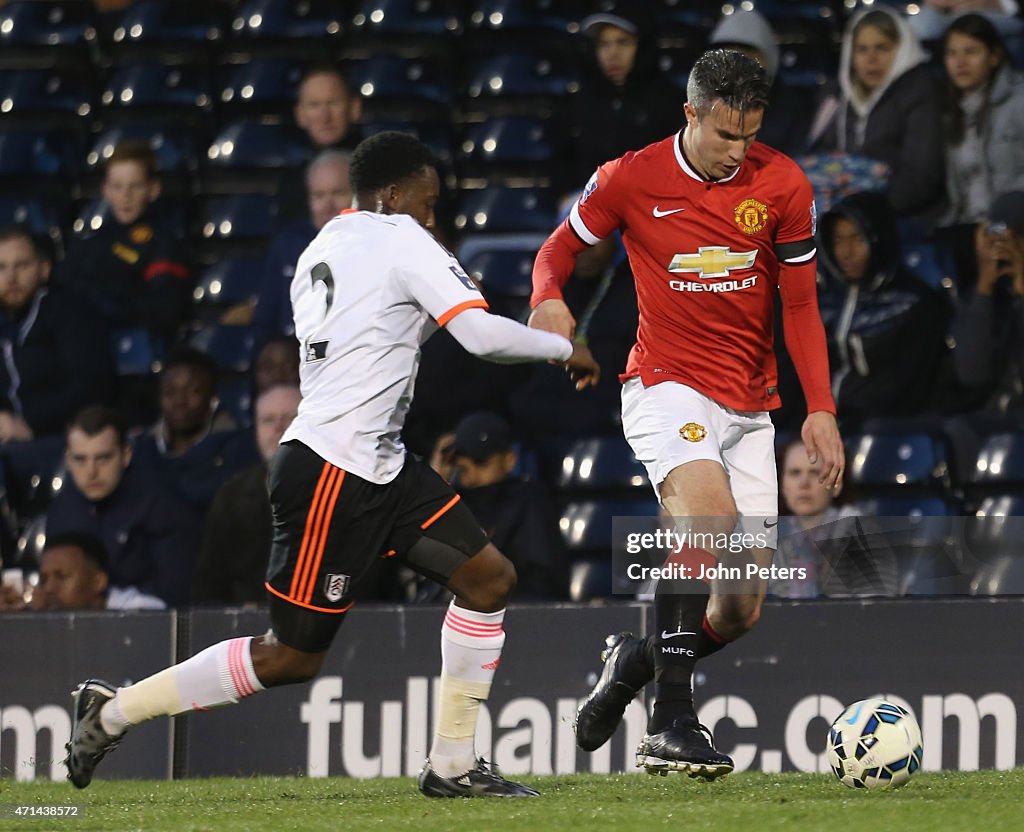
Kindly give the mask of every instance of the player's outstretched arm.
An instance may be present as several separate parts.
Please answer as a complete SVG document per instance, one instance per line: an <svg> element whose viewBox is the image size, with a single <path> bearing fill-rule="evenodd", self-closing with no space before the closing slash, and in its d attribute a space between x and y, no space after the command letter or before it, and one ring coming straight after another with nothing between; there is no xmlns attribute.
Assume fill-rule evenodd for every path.
<svg viewBox="0 0 1024 832"><path fill-rule="evenodd" d="M463 311L447 322L446 327L451 334L467 351L484 359L498 363L521 363L533 361L548 360L563 364L579 390L596 383L601 373L588 348L571 342L560 335L527 327L513 320L490 314L479 308L471 308Z"/></svg>
<svg viewBox="0 0 1024 832"><path fill-rule="evenodd" d="M555 333L571 340L575 331L575 320L562 298L561 290L574 270L576 257L586 246L570 228L567 220L558 226L541 247L535 260L532 278L533 290L530 303L533 308L528 325L533 328Z"/></svg>
<svg viewBox="0 0 1024 832"><path fill-rule="evenodd" d="M807 451L809 462L820 464L819 481L827 488L835 490L841 488L845 469L845 450L838 428L836 418L831 412L817 411L808 414L802 426L801 437Z"/></svg>

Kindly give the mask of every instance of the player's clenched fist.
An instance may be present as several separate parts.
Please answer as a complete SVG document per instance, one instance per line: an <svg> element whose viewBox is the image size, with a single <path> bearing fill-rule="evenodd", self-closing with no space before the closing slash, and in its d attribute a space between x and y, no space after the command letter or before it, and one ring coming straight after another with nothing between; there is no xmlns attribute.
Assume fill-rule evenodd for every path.
<svg viewBox="0 0 1024 832"><path fill-rule="evenodd" d="M563 365L574 383L577 390L582 390L589 386L596 385L600 377L600 368L587 346L574 342L572 355Z"/></svg>

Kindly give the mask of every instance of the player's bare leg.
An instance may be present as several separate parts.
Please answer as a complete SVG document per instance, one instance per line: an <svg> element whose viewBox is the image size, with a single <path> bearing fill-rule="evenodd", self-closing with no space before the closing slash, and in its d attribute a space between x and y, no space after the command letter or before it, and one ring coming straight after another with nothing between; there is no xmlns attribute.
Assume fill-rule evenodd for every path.
<svg viewBox="0 0 1024 832"><path fill-rule="evenodd" d="M514 567L493 544L489 544L453 572L447 584L455 596L448 609L441 632L442 666L437 724L429 757L419 777L420 791L428 797L468 797L475 796L520 797L537 796L536 790L501 778L495 767L475 755L474 742L480 704L487 699L505 638L503 623L506 601L515 585L516 577Z"/></svg>

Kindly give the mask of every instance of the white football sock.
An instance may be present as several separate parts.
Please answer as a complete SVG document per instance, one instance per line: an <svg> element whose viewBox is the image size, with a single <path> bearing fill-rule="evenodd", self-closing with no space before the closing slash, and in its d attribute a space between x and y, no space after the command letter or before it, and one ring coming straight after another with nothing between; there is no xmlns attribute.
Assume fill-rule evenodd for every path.
<svg viewBox="0 0 1024 832"><path fill-rule="evenodd" d="M457 607L453 601L450 605L441 631L442 661L437 723L429 757L434 770L442 777L457 777L475 766L474 740L480 703L488 697L494 673L499 663L505 635L502 625L505 609L492 613L484 613Z"/></svg>
<svg viewBox="0 0 1024 832"><path fill-rule="evenodd" d="M265 689L254 672L251 654L252 636L219 642L181 663L159 672L133 685L119 689L117 695L103 706L100 716L103 729L111 736L117 736L129 727L157 716L173 716L192 710L203 710L235 703L241 698Z"/></svg>

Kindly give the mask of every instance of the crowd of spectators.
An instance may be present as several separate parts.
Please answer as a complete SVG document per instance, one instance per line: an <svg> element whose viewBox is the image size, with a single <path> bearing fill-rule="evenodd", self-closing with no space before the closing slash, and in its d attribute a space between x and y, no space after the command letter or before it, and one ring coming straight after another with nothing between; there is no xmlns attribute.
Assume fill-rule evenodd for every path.
<svg viewBox="0 0 1024 832"><path fill-rule="evenodd" d="M397 126L434 137L420 110L375 111L372 84L354 85L345 53L326 64L318 48L295 85L293 106L279 115L296 135L300 153L269 173L277 203L274 229L244 252L252 258L248 292L212 310L198 302L222 289L200 285L203 271L231 252L167 219L183 188L161 164L153 142L123 140L106 156L97 186L103 218L64 240L21 224L0 228L0 444L38 447L43 475L28 504L6 506L3 559L40 573L34 608L259 603L271 532L263 480L275 445L298 405L299 344L293 339L288 289L297 257L322 226L350 204L349 152L370 131ZM565 212L600 163L681 129L687 59L709 45L746 51L762 63L773 80L772 103L759 138L798 159L818 195L820 299L841 425L851 435L878 418L968 419L979 435L999 429L1024 429L1024 86L1020 73L1022 23L1013 0L973 3L966 14L954 0L927 0L912 17L873 3L847 11L827 42L800 40L791 20L731 7L719 19L688 24L686 40L664 22L672 4L594 1L570 25L577 82L552 100L500 101L514 115L540 116L547 126L547 155L523 183L497 164L484 183L460 175L455 132L438 148L450 206L462 188L490 185L542 187L565 198ZM569 558L558 530L558 454L574 438L618 434L618 374L633 340L638 315L629 264L617 238L581 254L566 300L604 371L601 385L577 395L555 366L494 367L465 354L443 330L426 343L405 441L412 452L435 458L520 571L520 594L534 599L567 597ZM783 409L774 416L783 436L803 419L800 391L778 336ZM116 348L125 333L143 333L151 350L151 372L125 371ZM195 334L210 326L244 335L234 355L203 349ZM380 598L430 598L431 592L397 574L383 581ZM14 541L44 513L47 547L15 546ZM452 217L441 217L440 238L456 248L472 237ZM524 317L523 295L490 296L494 311ZM72 602L56 589L59 574L74 571L79 587ZM26 493L9 482L19 468L16 449L4 463L10 501ZM471 51L472 31L448 37L445 49ZM484 268L473 273L488 296L494 291Z"/></svg>

